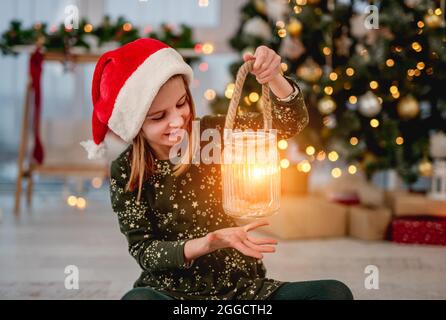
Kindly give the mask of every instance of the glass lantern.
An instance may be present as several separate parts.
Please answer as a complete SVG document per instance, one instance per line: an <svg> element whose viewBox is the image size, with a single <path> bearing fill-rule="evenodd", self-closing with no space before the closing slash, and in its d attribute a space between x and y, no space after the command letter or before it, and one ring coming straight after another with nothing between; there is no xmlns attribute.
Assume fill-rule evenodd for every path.
<svg viewBox="0 0 446 320"><path fill-rule="evenodd" d="M248 219L269 217L277 213L280 206L280 195L281 189L279 155L277 145L277 131L272 129L271 107L269 99L269 89L266 84L262 86L262 97L264 124L264 130L250 131L233 130L234 123L242 86L248 72L252 70L252 61L247 61L240 69L237 75L234 93L227 113L224 132L224 147L222 155L222 176L223 208L225 213L235 218Z"/></svg>

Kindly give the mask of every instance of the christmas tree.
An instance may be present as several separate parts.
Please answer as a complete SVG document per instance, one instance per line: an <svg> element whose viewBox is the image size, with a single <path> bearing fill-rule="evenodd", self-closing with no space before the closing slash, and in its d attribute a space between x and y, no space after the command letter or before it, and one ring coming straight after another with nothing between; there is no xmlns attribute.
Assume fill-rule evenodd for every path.
<svg viewBox="0 0 446 320"><path fill-rule="evenodd" d="M330 151L335 158L339 156L349 163L360 163L369 176L380 169L396 169L408 184L415 182L419 176L429 174L430 167L429 150L429 134L446 129L446 40L444 14L444 0L367 1L275 0L251 0L242 9L240 27L230 41L231 47L240 52L253 52L258 45L267 45L281 55L283 72L296 74L301 82L310 115L310 126L295 138L301 150L311 149L310 154L323 156ZM257 109L257 103L249 100L249 93L262 90L253 76L246 80L245 93L240 106L241 110ZM233 84L229 84L224 97L219 97L211 104L215 112L224 113L231 95ZM231 65L231 71L234 77L243 60Z"/></svg>

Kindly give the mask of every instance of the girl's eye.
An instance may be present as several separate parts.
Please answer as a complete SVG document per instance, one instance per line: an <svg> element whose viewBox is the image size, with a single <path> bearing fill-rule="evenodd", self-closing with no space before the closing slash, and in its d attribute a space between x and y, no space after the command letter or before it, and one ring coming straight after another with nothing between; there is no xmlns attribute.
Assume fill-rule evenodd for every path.
<svg viewBox="0 0 446 320"><path fill-rule="evenodd" d="M165 116L163 115L162 116L155 118L150 119L152 120L156 120L154 121L159 120L160 120Z"/></svg>
<svg viewBox="0 0 446 320"><path fill-rule="evenodd" d="M181 103L177 105L177 107L181 107L185 105L187 101L187 99L185 99L184 102Z"/></svg>

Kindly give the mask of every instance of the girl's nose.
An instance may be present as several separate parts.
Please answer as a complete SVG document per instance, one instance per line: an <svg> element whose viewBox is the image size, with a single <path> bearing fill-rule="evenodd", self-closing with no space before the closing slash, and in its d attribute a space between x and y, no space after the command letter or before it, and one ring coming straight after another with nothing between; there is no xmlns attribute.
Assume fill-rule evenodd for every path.
<svg viewBox="0 0 446 320"><path fill-rule="evenodd" d="M172 127L182 127L184 124L184 119L182 114L181 113L177 113L172 119L169 124L171 128Z"/></svg>

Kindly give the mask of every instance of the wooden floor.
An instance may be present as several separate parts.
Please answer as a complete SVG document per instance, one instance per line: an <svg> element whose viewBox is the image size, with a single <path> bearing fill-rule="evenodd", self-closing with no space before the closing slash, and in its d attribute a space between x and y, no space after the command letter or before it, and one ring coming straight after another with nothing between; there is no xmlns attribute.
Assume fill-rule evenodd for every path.
<svg viewBox="0 0 446 320"><path fill-rule="evenodd" d="M115 216L111 209L106 190L89 201L86 211L81 211L68 207L61 196L49 193L36 195L32 210L24 210L18 220L12 215L13 197L8 194L0 195L1 220L0 225L0 299L119 299L132 285L139 273L138 266L128 253L125 238L120 234ZM346 238L325 240L285 241L279 242L277 252L266 256L264 260L268 270L268 276L279 280L294 281L317 279L337 279L346 283L352 290L356 299L446 299L446 248L431 246L410 246L398 245L387 242L366 242ZM76 265L79 270L79 290L66 290L64 286L65 268L69 265ZM379 290L365 289L364 280L366 276L364 270L367 265L376 265L379 269Z"/></svg>

